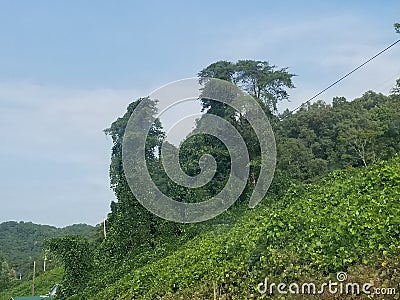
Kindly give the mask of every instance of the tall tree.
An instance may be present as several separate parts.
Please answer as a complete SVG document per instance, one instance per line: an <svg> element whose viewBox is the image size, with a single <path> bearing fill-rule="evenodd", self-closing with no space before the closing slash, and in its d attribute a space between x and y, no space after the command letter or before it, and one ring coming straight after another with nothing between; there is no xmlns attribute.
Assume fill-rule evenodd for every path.
<svg viewBox="0 0 400 300"><path fill-rule="evenodd" d="M208 66L198 73L198 77L199 76L203 78L207 77L219 79L227 81L232 82L234 74L235 74L235 64L231 62L227 61L220 61L213 63Z"/></svg>
<svg viewBox="0 0 400 300"><path fill-rule="evenodd" d="M210 65L197 74L201 77L210 77L225 80L233 83L244 89L248 93L259 101L269 113L276 113L278 102L288 99L289 95L286 89L294 88L292 80L294 74L287 72L287 68L280 68L280 69L266 61L244 60L240 60L235 63L224 61L219 61ZM207 99L202 100L203 110L207 110L211 113L218 111L220 116L221 105ZM214 109L217 105L218 110Z"/></svg>
<svg viewBox="0 0 400 300"><path fill-rule="evenodd" d="M108 217L108 233L107 238L102 245L103 251L115 262L126 257L127 253L136 251L139 252L145 248L149 247L153 248L160 240L168 238L166 233L170 229L170 234L174 234L178 229L179 225L169 221L163 220L146 209L136 198L133 194L128 184L123 166L122 157L122 144L128 121L134 111L144 98L140 98L129 105L127 111L123 117L117 119L105 132L112 137L113 141L112 153L110 170L111 186L115 194L118 201L111 203L111 212ZM145 157L149 173L156 184L164 192L168 188L168 184L165 174L162 170L159 152L164 137L164 133L160 121L154 118L157 112L156 103L153 101L145 101L148 105L142 109L142 113L140 114L141 122L147 122L151 120L155 120L151 127L146 140L145 151ZM130 132L130 134L141 134L134 132Z"/></svg>
<svg viewBox="0 0 400 300"><path fill-rule="evenodd" d="M236 64L236 70L234 78L234 82L240 87L247 91L250 95L259 100L273 113L277 113L277 103L283 100L288 100L289 95L286 89L290 88L294 88L292 81L293 74L287 72L287 68L276 69L276 66L270 64L266 61L240 60Z"/></svg>
<svg viewBox="0 0 400 300"><path fill-rule="evenodd" d="M273 117L277 112L277 106L278 102L288 99L289 95L287 89L294 88L292 77L296 75L287 72L287 68L280 69L266 61L244 60L240 60L235 63L224 61L217 62L210 65L198 73L201 78L210 77L228 81L243 89L254 98L260 105L268 116ZM230 122L239 132L245 141L251 162L248 188L252 188L257 181L260 168L260 161L261 152L258 139L253 129L247 120L247 118L252 112L244 107L242 111L235 111L227 104L213 100L208 97L202 97L201 99L203 110L210 114L214 114L224 118ZM219 143L206 137L205 140L217 153L223 154L222 160L230 160L224 154L221 143ZM225 93L222 97L235 99L235 89L228 89L222 89ZM205 85L205 89L210 88L209 86Z"/></svg>
<svg viewBox="0 0 400 300"><path fill-rule="evenodd" d="M93 250L87 240L80 236L73 236L71 235L58 238L54 238L46 241L45 245L49 248L49 250L61 260L64 265L64 276L63 281L60 287L60 291L57 297L61 299L69 299L72 295L80 299L80 294L84 289L89 279L93 264Z"/></svg>

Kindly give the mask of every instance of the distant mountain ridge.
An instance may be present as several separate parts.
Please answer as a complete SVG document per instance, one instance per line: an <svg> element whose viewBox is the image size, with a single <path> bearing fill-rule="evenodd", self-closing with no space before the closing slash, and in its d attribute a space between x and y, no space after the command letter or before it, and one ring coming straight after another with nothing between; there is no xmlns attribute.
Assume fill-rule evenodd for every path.
<svg viewBox="0 0 400 300"><path fill-rule="evenodd" d="M7 222L0 223L0 262L5 261L7 262L8 266L18 272L25 273L31 268L32 261L40 259L42 255L43 247L43 242L47 239L60 236L69 235L81 235L90 239L94 237L96 232L93 226L85 224L76 224L60 228L48 225L37 224L30 222L23 222L9 221Z"/></svg>

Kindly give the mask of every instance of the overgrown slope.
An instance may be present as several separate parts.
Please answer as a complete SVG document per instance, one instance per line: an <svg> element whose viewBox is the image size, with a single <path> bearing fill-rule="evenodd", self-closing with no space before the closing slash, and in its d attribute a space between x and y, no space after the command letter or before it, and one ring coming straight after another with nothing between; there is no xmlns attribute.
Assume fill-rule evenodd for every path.
<svg viewBox="0 0 400 300"><path fill-rule="evenodd" d="M379 269L389 263L397 264L400 247L400 155L387 162L381 162L365 168L336 171L312 184L293 185L280 199L265 198L262 205L244 213L233 226L227 225L215 225L214 230L203 233L184 245L178 250L165 257L147 264L140 268L130 269L128 260L120 270L109 269L109 273L125 274L113 284L95 294L96 286L102 279L98 277L92 281L90 291L85 297L92 299L212 299L214 293L222 299L248 299L260 296L256 288L267 277L274 282L290 282L313 278L317 279L341 271L363 269L354 276L374 274L374 278L365 278L394 286L398 285L399 276L388 269L385 273L380 273Z"/></svg>
<svg viewBox="0 0 400 300"><path fill-rule="evenodd" d="M206 81L200 100L204 112L226 120L241 134L249 152L250 168L245 189L232 207L227 212L200 224L183 224L165 220L148 211L132 193L127 177L140 187L146 170L162 193L176 200L188 203L205 201L218 194L224 187L231 170L231 156L226 146L219 139L208 134L196 134L184 141L179 148L180 165L187 175L194 176L201 172L200 158L205 154L211 155L217 163L216 175L206 185L193 189L179 185L170 178L162 165L169 158L159 155L165 136L163 125L157 117L157 101L147 98L140 98L130 104L125 114L114 122L105 131L113 140L110 170L110 182L117 199L111 203L111 211L107 219L107 238L95 246L82 239L56 239L51 242L51 252L63 262L65 271L59 294L59 299L155 299L162 298L205 299L216 298L220 295L226 299L244 299L257 296L255 286L267 276L275 280L298 280L304 277L322 277L356 266L375 269L373 261L388 264L385 259L397 262L398 246L398 157L388 163L377 163L389 159L400 151L400 96L396 91L387 96L370 91L352 102L337 96L330 105L322 101L304 105L295 113L287 111L278 115L273 105L288 95L286 89L291 87L291 74L282 82L278 82L267 62L246 60L235 63L220 61L210 65L198 74L227 80L242 87L254 97L270 120L276 140L277 162L273 180L263 204L252 210L247 209L247 202L259 178L262 155L258 138L248 119L252 114L251 110L239 108L237 112L211 99L205 91L215 89L211 81ZM144 146L145 166L130 165L135 175L125 174L122 149L126 136L135 136L143 133L139 127L126 131L128 121L136 109L142 106L146 109L141 110L139 121L150 127ZM261 90L257 91L247 82L258 82ZM234 102L236 93L228 93L229 100ZM154 201L152 192L145 195ZM199 122L193 132L200 128Z"/></svg>
<svg viewBox="0 0 400 300"><path fill-rule="evenodd" d="M57 268L52 270L45 273L41 273L35 280L35 295L45 295L51 289L54 284L61 282L63 274L62 268ZM19 297L26 296L30 296L32 291L32 281L14 281L8 289L4 291L0 291L0 300L8 300L12 297L21 296Z"/></svg>
<svg viewBox="0 0 400 300"><path fill-rule="evenodd" d="M30 271L33 260L42 256L43 241L50 238L60 236L74 234L79 234L89 238L94 236L95 230L92 226L84 224L77 224L69 226L63 228L59 228L52 226L35 224L30 222L19 222L12 221L8 222L0 223L0 254L2 254L7 262L10 268L14 268L15 271L21 272L23 276Z"/></svg>

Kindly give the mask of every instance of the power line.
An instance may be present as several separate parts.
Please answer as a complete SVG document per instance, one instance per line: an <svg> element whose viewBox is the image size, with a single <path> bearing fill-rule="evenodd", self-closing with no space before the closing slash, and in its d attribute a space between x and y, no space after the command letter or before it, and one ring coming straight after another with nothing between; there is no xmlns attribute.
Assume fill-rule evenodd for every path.
<svg viewBox="0 0 400 300"><path fill-rule="evenodd" d="M301 104L301 105L290 111L290 113L292 113L299 109L301 106L307 103L308 103L335 85L356 71L361 68L368 63L388 50L395 45L400 42L400 39L399 39L372 57L342 77L331 84L315 95L310 98L306 101Z"/></svg>

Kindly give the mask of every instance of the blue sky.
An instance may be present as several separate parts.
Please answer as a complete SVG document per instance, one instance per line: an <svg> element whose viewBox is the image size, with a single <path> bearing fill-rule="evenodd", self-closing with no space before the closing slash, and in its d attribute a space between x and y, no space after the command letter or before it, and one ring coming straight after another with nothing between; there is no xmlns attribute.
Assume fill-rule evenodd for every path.
<svg viewBox="0 0 400 300"><path fill-rule="evenodd" d="M0 124L3 130L0 151L0 222L8 220L21 220L60 226L82 222L93 224L99 223L109 211L109 205L114 196L109 187L108 175L111 141L101 132L123 113L130 102L171 81L195 76L197 72L211 63L220 60L256 59L265 60L280 67L289 67L289 71L298 74L294 81L297 88L291 91L291 103L283 104L281 108L296 106L400 37L393 29L393 22L399 22L400 1L390 1L164 1L0 1ZM400 75L399 44L347 79L319 97L329 102L333 96L343 96L352 99L371 89L386 94Z"/></svg>

